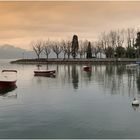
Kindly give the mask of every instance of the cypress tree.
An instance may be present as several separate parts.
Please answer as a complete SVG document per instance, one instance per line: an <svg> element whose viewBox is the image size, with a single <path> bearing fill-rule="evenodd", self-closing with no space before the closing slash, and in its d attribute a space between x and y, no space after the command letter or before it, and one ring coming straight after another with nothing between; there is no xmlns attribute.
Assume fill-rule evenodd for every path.
<svg viewBox="0 0 140 140"><path fill-rule="evenodd" d="M72 41L72 48L71 46L72 50L71 52L74 59L76 58L78 49L79 49L78 36L76 35L74 35Z"/></svg>
<svg viewBox="0 0 140 140"><path fill-rule="evenodd" d="M91 43L89 41L87 48L87 52L86 50L87 55L86 58L88 59L92 58Z"/></svg>

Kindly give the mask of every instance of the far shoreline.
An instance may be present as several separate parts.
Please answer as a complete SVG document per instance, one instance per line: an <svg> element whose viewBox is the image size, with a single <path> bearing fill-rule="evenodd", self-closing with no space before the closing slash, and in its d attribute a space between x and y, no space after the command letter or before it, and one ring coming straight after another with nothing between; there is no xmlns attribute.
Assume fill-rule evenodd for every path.
<svg viewBox="0 0 140 140"><path fill-rule="evenodd" d="M42 58L40 59L20 59L13 61L9 62L12 64L126 64L140 62L140 58L131 59L127 58L93 58L91 59L81 58L71 59L73 58L68 59L58 58L59 59L55 58L51 58L47 59Z"/></svg>

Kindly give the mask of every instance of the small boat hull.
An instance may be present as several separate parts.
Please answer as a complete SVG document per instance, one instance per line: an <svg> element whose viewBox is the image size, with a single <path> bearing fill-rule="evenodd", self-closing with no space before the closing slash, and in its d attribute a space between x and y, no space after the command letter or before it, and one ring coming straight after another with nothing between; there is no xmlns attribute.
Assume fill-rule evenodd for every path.
<svg viewBox="0 0 140 140"><path fill-rule="evenodd" d="M0 81L0 90L2 88L6 88L11 87L16 85L16 80L14 81Z"/></svg>
<svg viewBox="0 0 140 140"><path fill-rule="evenodd" d="M83 69L85 71L91 71L91 67L89 66L84 66Z"/></svg>
<svg viewBox="0 0 140 140"><path fill-rule="evenodd" d="M0 94L3 94L15 89L17 86L16 85L16 81L18 80L8 80L9 78L7 75L6 78L7 76L6 80L0 80ZM10 73L8 72L12 73L10 72L14 73L17 73L17 70L2 70L2 73ZM5 76L4 75L4 77L5 77Z"/></svg>
<svg viewBox="0 0 140 140"><path fill-rule="evenodd" d="M4 94L15 89L16 87L17 89L16 82L17 81L0 81L0 94Z"/></svg>
<svg viewBox="0 0 140 140"><path fill-rule="evenodd" d="M55 72L57 71L53 70L47 70L45 71L34 71L34 76L40 76L51 77L55 77Z"/></svg>

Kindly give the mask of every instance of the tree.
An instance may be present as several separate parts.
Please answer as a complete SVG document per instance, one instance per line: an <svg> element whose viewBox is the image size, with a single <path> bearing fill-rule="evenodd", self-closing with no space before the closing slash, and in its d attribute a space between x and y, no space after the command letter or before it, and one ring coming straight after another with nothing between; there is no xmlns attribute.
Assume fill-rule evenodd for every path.
<svg viewBox="0 0 140 140"><path fill-rule="evenodd" d="M97 54L99 53L99 42L92 42L91 49L93 56L97 58Z"/></svg>
<svg viewBox="0 0 140 140"><path fill-rule="evenodd" d="M116 49L116 56L119 58L124 57L125 53L125 48L121 46L118 46Z"/></svg>
<svg viewBox="0 0 140 140"><path fill-rule="evenodd" d="M82 56L85 55L87 44L86 42L86 45L84 40L84 43L81 39L79 42L79 48L78 52L80 56L80 58L84 57Z"/></svg>
<svg viewBox="0 0 140 140"><path fill-rule="evenodd" d="M74 59L76 58L77 54L79 48L78 37L77 35L74 35L72 41L72 48L71 46L72 50L71 52Z"/></svg>
<svg viewBox="0 0 140 140"><path fill-rule="evenodd" d="M41 54L43 50L42 41L40 41L34 42L33 40L32 44L33 50L36 54L38 59L40 59L40 54Z"/></svg>
<svg viewBox="0 0 140 140"><path fill-rule="evenodd" d="M105 53L107 58L111 58L114 57L114 49L113 48L109 46L110 47L106 48Z"/></svg>
<svg viewBox="0 0 140 140"><path fill-rule="evenodd" d="M43 44L44 52L48 60L48 57L51 52L51 44L49 40L48 41L44 41Z"/></svg>
<svg viewBox="0 0 140 140"><path fill-rule="evenodd" d="M70 57L71 51L71 42L68 40L64 41L64 39L61 43L63 52L64 54L64 58L65 60L67 54L69 60Z"/></svg>
<svg viewBox="0 0 140 140"><path fill-rule="evenodd" d="M128 28L126 31L126 35L127 47L134 47L136 38L136 30L133 28Z"/></svg>
<svg viewBox="0 0 140 140"><path fill-rule="evenodd" d="M92 54L91 43L89 41L87 48L86 53L87 51L87 57L85 58L89 58L87 59L92 58Z"/></svg>
<svg viewBox="0 0 140 140"><path fill-rule="evenodd" d="M63 40L61 42L63 54L64 54L64 60L65 58L67 53L67 49L66 42L67 41Z"/></svg>
<svg viewBox="0 0 140 140"><path fill-rule="evenodd" d="M58 60L59 57L60 52L61 54L62 48L62 47L60 43L58 42L54 42L53 47L52 48L57 57Z"/></svg>
<svg viewBox="0 0 140 140"><path fill-rule="evenodd" d="M136 41L135 45L138 51L138 57L140 57L140 32L138 32L137 35Z"/></svg>
<svg viewBox="0 0 140 140"><path fill-rule="evenodd" d="M124 32L125 34L125 30L123 28L122 30L118 30L117 32L116 39L116 47L123 46L125 36Z"/></svg>
<svg viewBox="0 0 140 140"><path fill-rule="evenodd" d="M110 31L109 35L108 33L109 39L110 43L109 41L110 45L108 45L115 49L116 45L117 38L117 34L116 31Z"/></svg>
<svg viewBox="0 0 140 140"><path fill-rule="evenodd" d="M136 51L134 47L127 47L126 50L126 57L129 58L135 58L136 56Z"/></svg>

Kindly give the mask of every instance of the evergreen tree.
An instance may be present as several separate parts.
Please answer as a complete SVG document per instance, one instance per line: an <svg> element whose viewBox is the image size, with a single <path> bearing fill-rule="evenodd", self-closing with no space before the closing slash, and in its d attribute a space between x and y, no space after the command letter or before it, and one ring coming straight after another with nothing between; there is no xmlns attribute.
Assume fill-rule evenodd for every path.
<svg viewBox="0 0 140 140"><path fill-rule="evenodd" d="M87 52L86 50L87 56L86 57L87 59L92 58L92 52L91 47L91 43L89 41L87 48Z"/></svg>
<svg viewBox="0 0 140 140"><path fill-rule="evenodd" d="M119 45L116 49L116 56L119 58L121 58L125 56L125 52L126 52L124 47L120 46Z"/></svg>
<svg viewBox="0 0 140 140"><path fill-rule="evenodd" d="M72 50L71 52L74 59L76 58L77 54L79 48L78 37L77 35L74 35L72 41L72 48L71 46Z"/></svg>

